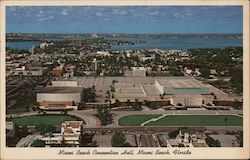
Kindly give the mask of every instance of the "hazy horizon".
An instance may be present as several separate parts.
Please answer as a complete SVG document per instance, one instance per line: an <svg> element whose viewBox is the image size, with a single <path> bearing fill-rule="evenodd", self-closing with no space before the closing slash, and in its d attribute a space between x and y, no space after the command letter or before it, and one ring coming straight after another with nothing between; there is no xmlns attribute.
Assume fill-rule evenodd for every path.
<svg viewBox="0 0 250 160"><path fill-rule="evenodd" d="M65 6L47 7L29 6L31 7L23 6L16 7L14 6L10 6L6 8L6 32L33 33L92 33L137 34L160 34L164 33L173 34L214 34L243 33L243 10L242 6L111 6Z"/></svg>
<svg viewBox="0 0 250 160"><path fill-rule="evenodd" d="M88 32L84 33L69 33L71 32L57 33L56 32L54 33L36 32L31 33L27 32L6 32L6 34L84 34L82 35L89 34L108 34L106 35L115 34L119 34L130 35L128 34L134 35L138 35L136 34L141 35L211 35L209 34L214 35L212 34L217 35L215 34L220 35L243 35L243 33L107 33L109 32L105 33L92 32L86 33Z"/></svg>

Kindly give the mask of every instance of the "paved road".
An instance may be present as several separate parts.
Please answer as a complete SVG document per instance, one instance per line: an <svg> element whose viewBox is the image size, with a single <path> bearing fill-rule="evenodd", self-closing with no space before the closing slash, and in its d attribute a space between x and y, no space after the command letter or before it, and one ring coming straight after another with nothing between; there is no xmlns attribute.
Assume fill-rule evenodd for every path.
<svg viewBox="0 0 250 160"><path fill-rule="evenodd" d="M17 144L16 143L16 147L30 147L33 142L38 139L41 139L42 137L42 135L38 134L32 134L34 135L29 135L19 140Z"/></svg>
<svg viewBox="0 0 250 160"><path fill-rule="evenodd" d="M100 125L100 121L94 116L95 114L95 112L91 111L83 111L85 112L77 111L70 111L69 110L68 115L72 115L80 118L84 120L85 122L86 127L99 127Z"/></svg>
<svg viewBox="0 0 250 160"><path fill-rule="evenodd" d="M168 132L176 130L181 127L179 126L149 126L145 127L141 126L120 126L116 127L108 126L105 126L101 127L84 127L83 133L84 132L90 131L93 132L100 132L98 133L105 132L116 132L120 131L129 132L143 132L153 134L151 133L158 132ZM188 126L188 128L191 128L197 131L204 131L208 130L215 131L226 131L225 126ZM244 129L240 126L227 126L227 130L229 131L233 131L238 130L236 131L241 131Z"/></svg>
<svg viewBox="0 0 250 160"><path fill-rule="evenodd" d="M29 116L42 114L43 113L39 113L35 111L33 112L26 112L22 113L8 114L7 113L6 118L10 118L13 117L11 118L18 117Z"/></svg>

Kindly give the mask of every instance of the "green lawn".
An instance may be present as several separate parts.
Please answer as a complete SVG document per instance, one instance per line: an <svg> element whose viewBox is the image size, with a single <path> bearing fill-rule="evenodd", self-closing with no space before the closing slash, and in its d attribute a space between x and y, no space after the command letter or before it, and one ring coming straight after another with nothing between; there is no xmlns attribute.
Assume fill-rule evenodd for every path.
<svg viewBox="0 0 250 160"><path fill-rule="evenodd" d="M224 125L231 126L242 126L243 124L243 118L241 117L236 116L232 115L169 115L159 120L154 122L150 122L144 125L147 126L226 126ZM153 118L156 118L162 115L129 115L131 116L126 116L119 119L119 125L124 126L138 126L142 124L144 122ZM225 118L227 118L227 122L224 121Z"/></svg>
<svg viewBox="0 0 250 160"><path fill-rule="evenodd" d="M156 118L162 115L158 115L154 114L155 115L133 115L127 116L120 118L118 122L119 122L119 125L124 126L137 126L146 121L153 118Z"/></svg>
<svg viewBox="0 0 250 160"><path fill-rule="evenodd" d="M167 116L157 121L148 123L147 122L146 126L226 126L242 126L243 124L243 118L237 116L229 115L169 115L171 116ZM227 118L227 122L224 121L225 118Z"/></svg>
<svg viewBox="0 0 250 160"><path fill-rule="evenodd" d="M65 121L73 121L82 120L76 117L61 115L43 115L41 116L27 116L15 118L12 119L12 121L16 124L20 126L35 126L39 124L50 125L58 125L64 122Z"/></svg>

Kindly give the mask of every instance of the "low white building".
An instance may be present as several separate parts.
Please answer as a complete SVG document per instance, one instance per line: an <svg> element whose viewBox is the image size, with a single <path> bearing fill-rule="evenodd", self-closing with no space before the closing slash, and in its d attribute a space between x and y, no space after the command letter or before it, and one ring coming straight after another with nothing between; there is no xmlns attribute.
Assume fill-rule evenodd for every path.
<svg viewBox="0 0 250 160"><path fill-rule="evenodd" d="M48 71L48 67L31 67L28 69L24 68L26 67L24 66L20 68L11 69L6 71L6 76L41 76L45 75Z"/></svg>
<svg viewBox="0 0 250 160"><path fill-rule="evenodd" d="M47 43L41 43L40 46L41 49L43 49L49 46L49 44Z"/></svg>
<svg viewBox="0 0 250 160"><path fill-rule="evenodd" d="M144 57L140 57L140 60L144 62L145 61L150 60L154 60L155 58L155 56L149 56L151 57L144 56L146 57L142 56Z"/></svg>
<svg viewBox="0 0 250 160"><path fill-rule="evenodd" d="M184 98L184 105L188 107L194 107L192 106L198 107L202 107L203 103L203 101L202 96L199 97L195 96L197 97L188 98Z"/></svg>
<svg viewBox="0 0 250 160"><path fill-rule="evenodd" d="M143 67L132 67L132 75L135 77L146 77L146 69Z"/></svg>
<svg viewBox="0 0 250 160"><path fill-rule="evenodd" d="M190 148L197 147L208 147L207 143L206 145L205 137L202 135L190 134L186 132L183 134L182 135L181 130L179 130L179 133L176 138L176 141L179 147L192 147Z"/></svg>
<svg viewBox="0 0 250 160"><path fill-rule="evenodd" d="M184 70L186 74L191 75L193 73L192 69L187 69L189 68L185 67Z"/></svg>
<svg viewBox="0 0 250 160"><path fill-rule="evenodd" d="M53 87L67 87L65 86L70 87L77 87L79 83L77 82L79 81L67 80L60 80L58 81L51 81Z"/></svg>
<svg viewBox="0 0 250 160"><path fill-rule="evenodd" d="M110 53L107 51L97 51L97 55L106 56L110 56Z"/></svg>
<svg viewBox="0 0 250 160"><path fill-rule="evenodd" d="M81 134L83 126L83 122L81 121L65 121L61 126L61 133L51 133L45 134L45 136L41 139L46 142L44 143L48 146L59 146L63 144L67 145L68 146L79 146L80 142Z"/></svg>
<svg viewBox="0 0 250 160"><path fill-rule="evenodd" d="M77 105L81 103L82 102L83 92L83 88L81 87L45 87L43 90L38 93L37 94L37 101L40 105L40 109L47 110L56 110L73 109L77 110Z"/></svg>

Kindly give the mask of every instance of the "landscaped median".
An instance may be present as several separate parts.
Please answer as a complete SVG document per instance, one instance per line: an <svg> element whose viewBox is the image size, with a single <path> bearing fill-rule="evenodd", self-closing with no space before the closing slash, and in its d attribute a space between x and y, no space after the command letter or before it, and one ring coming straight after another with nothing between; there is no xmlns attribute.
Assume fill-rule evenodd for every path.
<svg viewBox="0 0 250 160"><path fill-rule="evenodd" d="M41 115L37 116L29 116L19 117L11 119L16 125L21 126L36 126L41 124L46 125L61 125L63 122L68 121L77 121L81 120L80 118L64 115Z"/></svg>
<svg viewBox="0 0 250 160"><path fill-rule="evenodd" d="M162 115L129 115L131 116L126 116L119 119L119 125L122 126L140 126L143 122L149 121L148 123L144 124L146 126L242 126L243 124L243 118L239 116L235 115L168 115L162 118L155 121L150 121L149 120L153 118L157 118L161 116Z"/></svg>

